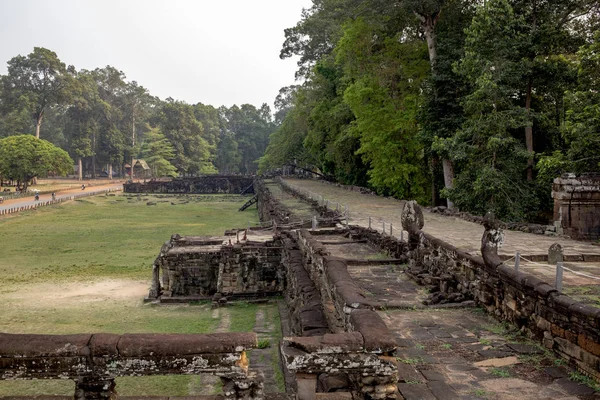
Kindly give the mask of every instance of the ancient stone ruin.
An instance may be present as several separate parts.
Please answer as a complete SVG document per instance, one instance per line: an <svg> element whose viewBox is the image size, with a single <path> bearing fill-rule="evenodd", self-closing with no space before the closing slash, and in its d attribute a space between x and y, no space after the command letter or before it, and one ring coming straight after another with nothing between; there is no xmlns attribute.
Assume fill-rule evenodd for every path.
<svg viewBox="0 0 600 400"><path fill-rule="evenodd" d="M233 229L218 237L183 237L175 234L162 247L154 264L149 300L166 303L211 300L216 308L237 300L266 300L274 296L282 296L284 338L279 347L281 361L286 378L286 394L264 394L264 374L249 363L247 351L258 346L255 333L196 335L0 335L0 379L73 379L76 384L75 399L116 399L114 379L121 376L207 373L218 376L223 383L223 395L209 398L240 399L400 399L399 381L410 381L397 359L398 339L383 320L381 310L406 308L406 303L384 293L369 293L356 281L355 265L407 265L405 273L429 290L423 306L455 305L463 307L478 305L499 319L513 324L589 376L600 379L600 310L577 302L540 279L505 264L496 251L503 240L501 225L491 214L485 216L480 256L470 254L422 231L424 224L423 214L417 202L407 202L402 212L402 225L409 235L401 239L367 228L345 224L341 215L326 209L300 192L293 195L309 204L318 224L300 220L290 206L279 201L264 182L256 181L255 186L262 225L248 229ZM345 245L370 247L387 254L387 259L345 259L342 250L331 250ZM404 290L391 284L385 290Z"/></svg>
<svg viewBox="0 0 600 400"><path fill-rule="evenodd" d="M600 239L600 174L564 174L559 178L554 179L552 195L554 199L554 220L560 233L564 233L574 239L585 240L595 240Z"/></svg>
<svg viewBox="0 0 600 400"><path fill-rule="evenodd" d="M253 182L255 178L251 176L233 175L208 175L206 176L191 178L178 178L166 181L158 180L156 181L152 180L145 182L133 182L124 184L124 193L151 193L174 194L254 194Z"/></svg>

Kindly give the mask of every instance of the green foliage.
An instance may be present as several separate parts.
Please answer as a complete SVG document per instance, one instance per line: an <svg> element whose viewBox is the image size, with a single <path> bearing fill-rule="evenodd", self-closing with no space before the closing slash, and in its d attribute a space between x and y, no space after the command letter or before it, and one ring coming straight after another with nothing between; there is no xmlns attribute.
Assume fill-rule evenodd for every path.
<svg viewBox="0 0 600 400"><path fill-rule="evenodd" d="M18 135L0 139L0 176L18 181L24 183L26 188L29 181L33 178L39 176L45 176L50 172L60 175L66 174L72 171L73 165L73 161L65 151L42 139L38 139L31 135Z"/></svg>
<svg viewBox="0 0 600 400"><path fill-rule="evenodd" d="M424 163L422 147L417 139L418 127L415 120L420 101L420 83L427 75L429 67L425 46L419 42L401 42L395 38L385 38L381 41L375 41L371 38L381 36L379 32L365 23L361 18L346 25L345 34L336 49L338 63L344 66L346 79L353 81L344 91L344 101L350 108L356 118L349 129L352 135L360 138L360 147L358 152L369 167L370 185L380 192L407 199L415 199L426 203L427 170Z"/></svg>
<svg viewBox="0 0 600 400"><path fill-rule="evenodd" d="M172 145L160 131L158 128L154 128L145 134L145 140L142 146L141 153L142 157L148 164L151 170L152 176L155 178L168 176L173 177L177 176L177 169L168 161L175 157L175 153Z"/></svg>
<svg viewBox="0 0 600 400"><path fill-rule="evenodd" d="M67 68L53 51L36 46L32 52L26 57L19 55L8 61L8 74L1 79L2 86L0 104L1 108L13 117L17 117L22 111L27 110L36 125L36 135L39 139L42 120L46 111L53 106L66 103L72 98L74 68L71 66ZM14 135L17 132L9 132Z"/></svg>
<svg viewBox="0 0 600 400"><path fill-rule="evenodd" d="M574 172L600 172L600 33L596 33L593 42L581 48L577 54L578 74L578 87L573 91L567 93L567 116L564 131L565 140L569 147L567 153L569 165Z"/></svg>

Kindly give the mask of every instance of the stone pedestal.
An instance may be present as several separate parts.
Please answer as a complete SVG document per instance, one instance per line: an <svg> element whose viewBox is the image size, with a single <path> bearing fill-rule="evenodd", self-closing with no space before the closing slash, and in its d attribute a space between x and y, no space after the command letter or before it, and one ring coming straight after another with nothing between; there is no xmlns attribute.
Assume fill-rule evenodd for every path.
<svg viewBox="0 0 600 400"><path fill-rule="evenodd" d="M554 180L552 196L554 200L554 220L558 230L562 229L563 233L577 240L595 240L600 239L600 174L583 174L579 175L571 174L563 174L561 177Z"/></svg>

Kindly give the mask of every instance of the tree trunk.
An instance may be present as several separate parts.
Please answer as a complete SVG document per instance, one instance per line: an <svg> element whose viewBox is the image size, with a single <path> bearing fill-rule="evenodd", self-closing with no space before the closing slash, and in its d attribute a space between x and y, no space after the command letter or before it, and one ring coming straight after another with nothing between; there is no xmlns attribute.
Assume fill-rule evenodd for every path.
<svg viewBox="0 0 600 400"><path fill-rule="evenodd" d="M454 172L453 165L451 161L443 158L442 163L443 170L445 189L452 189L453 187ZM448 199L446 199L448 208L453 208L454 206L452 202Z"/></svg>
<svg viewBox="0 0 600 400"><path fill-rule="evenodd" d="M531 182L533 179L534 152L533 147L533 137L532 122L528 121L527 125L525 128L525 133L526 147L529 154L529 158L527 162L527 181ZM528 83L525 106L527 118L530 119L530 114L532 95L532 79L530 76Z"/></svg>
<svg viewBox="0 0 600 400"><path fill-rule="evenodd" d="M96 137L95 133L93 134L92 135L92 148L93 150L91 162L92 162L92 173L91 175L95 180L96 176Z"/></svg>
<svg viewBox="0 0 600 400"><path fill-rule="evenodd" d="M435 27L439 17L439 12L427 15L421 14L414 12L421 21L428 47L428 52L430 60L432 75L435 75L437 54ZM451 160L446 159L442 159L442 165L444 177L445 188L450 189L453 187L452 182L454 178L454 169ZM453 203L449 200L447 200L447 208L453 208Z"/></svg>
<svg viewBox="0 0 600 400"><path fill-rule="evenodd" d="M43 116L43 113L40 113L37 119L36 124L36 138L40 139L40 133Z"/></svg>
<svg viewBox="0 0 600 400"><path fill-rule="evenodd" d="M80 157L78 157L78 180L81 181L83 180L83 171L82 158Z"/></svg>

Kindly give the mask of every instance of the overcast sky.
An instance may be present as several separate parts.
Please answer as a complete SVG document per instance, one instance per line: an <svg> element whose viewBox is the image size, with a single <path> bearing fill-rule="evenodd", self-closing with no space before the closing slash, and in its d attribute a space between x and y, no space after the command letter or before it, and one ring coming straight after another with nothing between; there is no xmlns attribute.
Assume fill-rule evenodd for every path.
<svg viewBox="0 0 600 400"><path fill-rule="evenodd" d="M134 80L162 99L170 97L190 103L200 102L216 106L249 103L258 106L266 102L271 106L280 88L294 83L296 60L279 60L279 54L284 38L283 28L292 27L299 21L302 9L311 7L311 0L13 0L0 0L0 74L6 74L6 61L19 54L26 56L36 47L45 47L56 52L61 61L78 69L90 69L111 65L125 73L128 80Z"/></svg>

